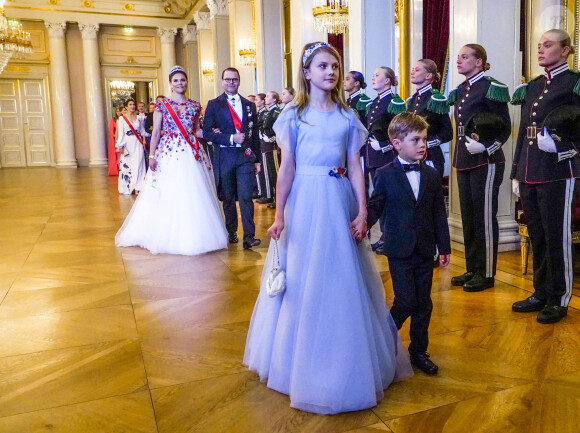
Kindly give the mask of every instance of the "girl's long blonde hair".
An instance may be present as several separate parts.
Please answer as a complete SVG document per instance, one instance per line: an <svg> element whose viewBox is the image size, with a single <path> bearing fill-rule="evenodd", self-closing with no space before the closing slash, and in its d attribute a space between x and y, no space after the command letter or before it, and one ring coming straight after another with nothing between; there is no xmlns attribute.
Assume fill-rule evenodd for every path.
<svg viewBox="0 0 580 433"><path fill-rule="evenodd" d="M316 54L320 52L326 52L335 57L339 65L338 72L339 73L337 85L331 90L331 99L338 105L340 109L349 110L344 94L343 85L343 68L340 56L337 50L330 45L326 44L313 51L303 64L300 64L298 74L298 80L297 93L293 100L292 105L297 108L297 116L301 121L301 113L309 106L310 83L305 76L304 70L309 68L312 61ZM302 60L307 49L316 44L316 42L306 44L303 49L300 58Z"/></svg>

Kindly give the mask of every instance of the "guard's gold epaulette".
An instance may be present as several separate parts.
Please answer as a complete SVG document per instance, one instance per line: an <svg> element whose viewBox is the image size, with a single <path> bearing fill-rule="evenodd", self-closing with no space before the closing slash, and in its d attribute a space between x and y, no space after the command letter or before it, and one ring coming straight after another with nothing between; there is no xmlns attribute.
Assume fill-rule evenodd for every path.
<svg viewBox="0 0 580 433"><path fill-rule="evenodd" d="M515 88L514 93L511 100L511 104L514 105L521 105L524 101L527 95L528 85L527 83L523 83Z"/></svg>
<svg viewBox="0 0 580 433"><path fill-rule="evenodd" d="M440 93L438 89L431 89L431 96L426 108L429 111L436 114L448 114L449 112L448 98L444 95Z"/></svg>
<svg viewBox="0 0 580 433"><path fill-rule="evenodd" d="M365 94L362 94L357 102L355 109L359 111L367 110L368 106L371 105L373 100Z"/></svg>
<svg viewBox="0 0 580 433"><path fill-rule="evenodd" d="M405 111L406 111L406 104L404 100L397 94L393 94L393 96L391 100L387 109L388 112L392 114L396 115Z"/></svg>
<svg viewBox="0 0 580 433"><path fill-rule="evenodd" d="M486 76L485 78L489 81L491 85L489 87L485 98L495 102L506 103L510 102L510 97L509 93L508 86L498 81L491 77Z"/></svg>
<svg viewBox="0 0 580 433"><path fill-rule="evenodd" d="M457 88L453 88L449 93L448 100L448 105L450 106L454 105L457 99Z"/></svg>

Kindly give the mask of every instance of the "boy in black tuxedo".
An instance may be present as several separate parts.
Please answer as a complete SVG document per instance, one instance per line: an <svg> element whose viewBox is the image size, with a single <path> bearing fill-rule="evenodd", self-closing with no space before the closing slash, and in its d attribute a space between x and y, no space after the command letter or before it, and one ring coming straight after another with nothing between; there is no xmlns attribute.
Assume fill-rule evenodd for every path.
<svg viewBox="0 0 580 433"><path fill-rule="evenodd" d="M407 318L411 317L409 350L412 364L428 374L436 374L439 368L431 361L427 352L429 323L433 306L430 296L433 273L433 258L437 246L440 254L440 263L443 267L449 264L450 238L440 176L436 169L420 163L424 158L426 150L427 123L422 117L409 112L398 114L391 122L388 129L389 139L399 154L393 162L377 170L374 181L375 188L369 201L367 226L372 227L383 213L384 218L385 238L384 250L388 260L395 298L390 312L399 330Z"/></svg>

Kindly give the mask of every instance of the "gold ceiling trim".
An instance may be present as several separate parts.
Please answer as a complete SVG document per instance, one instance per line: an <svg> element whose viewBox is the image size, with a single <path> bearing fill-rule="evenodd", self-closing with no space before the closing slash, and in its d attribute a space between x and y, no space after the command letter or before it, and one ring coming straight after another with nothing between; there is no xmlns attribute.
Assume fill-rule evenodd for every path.
<svg viewBox="0 0 580 433"><path fill-rule="evenodd" d="M46 12L75 13L80 13L98 15L104 15L121 16L128 17L149 18L170 19L181 20L186 18L193 8L193 6L186 12L181 16L171 16L163 15L165 16L153 15L145 15L132 13L130 14L125 13L107 12L102 12L91 10L92 11L78 10L69 10L49 8L33 7L26 6L10 5L9 8L12 9L17 9L32 10Z"/></svg>

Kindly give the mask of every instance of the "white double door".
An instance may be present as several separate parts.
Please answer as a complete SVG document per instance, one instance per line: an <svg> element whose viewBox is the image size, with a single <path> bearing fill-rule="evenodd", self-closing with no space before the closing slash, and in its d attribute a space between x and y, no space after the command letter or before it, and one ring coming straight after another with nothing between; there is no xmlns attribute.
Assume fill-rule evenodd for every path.
<svg viewBox="0 0 580 433"><path fill-rule="evenodd" d="M45 80L37 79L0 79L0 163L2 167L48 166L52 164L50 117L47 101L47 88Z"/></svg>

